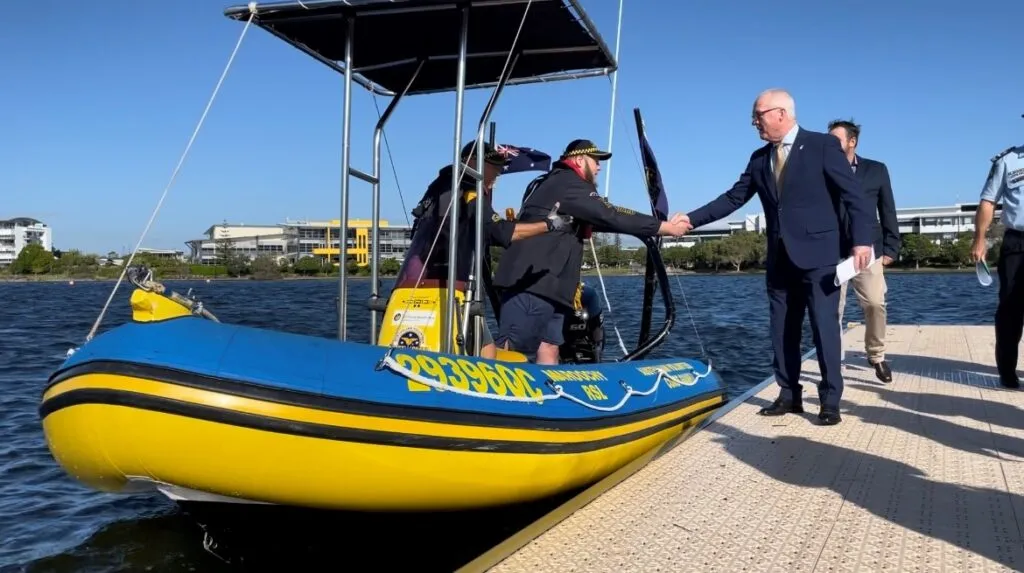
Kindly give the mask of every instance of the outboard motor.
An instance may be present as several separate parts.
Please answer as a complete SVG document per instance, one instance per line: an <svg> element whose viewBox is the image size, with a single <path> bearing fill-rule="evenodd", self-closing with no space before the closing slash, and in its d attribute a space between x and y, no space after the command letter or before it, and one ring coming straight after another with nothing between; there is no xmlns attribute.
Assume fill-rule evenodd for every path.
<svg viewBox="0 0 1024 573"><path fill-rule="evenodd" d="M560 359L561 363L579 364L600 362L604 343L603 315L601 305L596 290L586 285L582 285L581 302L582 309L571 315L566 316L563 327L564 344L560 348Z"/></svg>

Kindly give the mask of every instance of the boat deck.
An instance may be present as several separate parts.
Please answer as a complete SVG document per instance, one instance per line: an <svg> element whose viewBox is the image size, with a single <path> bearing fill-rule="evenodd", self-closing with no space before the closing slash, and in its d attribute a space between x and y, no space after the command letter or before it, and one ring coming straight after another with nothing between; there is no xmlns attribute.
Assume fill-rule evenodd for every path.
<svg viewBox="0 0 1024 573"><path fill-rule="evenodd" d="M813 424L819 406L813 385L805 390L805 414L766 419L755 412L776 397L776 385L769 379L701 430L617 485L611 481L593 486L592 501L561 508L563 521L548 515L463 569L501 572L696 571L1008 571L1024 569L1021 529L1024 521L1024 393L1000 388L994 366L994 335L992 326L928 326L890 326L887 353L895 378L890 385L879 382L863 360L863 327L854 327L844 336L847 364L842 424L828 428ZM818 378L817 362L809 352L804 361L805 383L814 385Z"/></svg>

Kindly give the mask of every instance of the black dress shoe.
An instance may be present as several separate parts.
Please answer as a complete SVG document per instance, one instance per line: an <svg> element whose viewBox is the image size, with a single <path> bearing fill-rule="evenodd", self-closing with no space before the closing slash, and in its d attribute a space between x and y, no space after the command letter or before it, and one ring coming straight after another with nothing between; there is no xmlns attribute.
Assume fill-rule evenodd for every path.
<svg viewBox="0 0 1024 573"><path fill-rule="evenodd" d="M822 409L818 415L820 425L835 425L841 423L841 417L838 410Z"/></svg>
<svg viewBox="0 0 1024 573"><path fill-rule="evenodd" d="M1015 389L1020 388L1020 383L1019 378L1016 377L1012 378L1001 378L1000 382L1003 387Z"/></svg>
<svg viewBox="0 0 1024 573"><path fill-rule="evenodd" d="M780 416L789 413L794 413L799 414L804 412L802 405L802 401L791 401L778 398L770 406L762 408L759 412L760 415L769 416Z"/></svg>
<svg viewBox="0 0 1024 573"><path fill-rule="evenodd" d="M892 374L887 362L883 360L883 361L873 364L876 376L879 380L885 383L892 383Z"/></svg>

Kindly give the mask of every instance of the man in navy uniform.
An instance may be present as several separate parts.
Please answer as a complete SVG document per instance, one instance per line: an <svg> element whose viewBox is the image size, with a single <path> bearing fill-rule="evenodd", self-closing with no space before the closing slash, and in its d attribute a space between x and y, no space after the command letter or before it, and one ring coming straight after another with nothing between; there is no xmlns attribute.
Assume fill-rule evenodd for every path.
<svg viewBox="0 0 1024 573"><path fill-rule="evenodd" d="M864 343L868 361L874 369L877 378L886 384L892 381L891 371L885 359L885 337L887 322L886 296L887 288L883 269L898 257L901 242L893 193L888 170L885 163L860 156L857 151L862 126L846 120L835 120L828 124L829 133L838 138L842 148L872 207L872 211L877 211L877 219L873 215L871 223L875 254L881 259L842 285L840 292L839 313L841 326L847 295L847 284L852 284L865 318L865 332ZM850 224L843 213L844 227Z"/></svg>
<svg viewBox="0 0 1024 573"><path fill-rule="evenodd" d="M988 248L985 236L992 221L996 204L1002 204L1001 222L1005 228L997 261L999 283L999 300L995 316L995 336L996 340L995 357L1001 384L1009 388L1020 388L1020 381L1017 373L1018 349L1024 327L1024 204L1024 146L1013 146L992 158L992 166L982 190L975 220L975 235L972 254L977 263L985 260Z"/></svg>
<svg viewBox="0 0 1024 573"><path fill-rule="evenodd" d="M774 89L761 92L752 109L752 123L766 144L753 152L743 173L731 189L688 215L694 228L725 218L758 195L767 218L767 282L775 377L781 391L773 404L761 410L762 415L773 416L802 412L801 341L805 308L809 309L811 328L821 374L819 422L827 426L841 422L839 407L843 389L840 356L842 343L838 319L839 287L834 284L837 262L847 254L841 252L842 227L837 206L841 201L849 215L855 270L865 269L871 257L871 208L835 136L803 129L797 123L794 99L784 90Z"/></svg>

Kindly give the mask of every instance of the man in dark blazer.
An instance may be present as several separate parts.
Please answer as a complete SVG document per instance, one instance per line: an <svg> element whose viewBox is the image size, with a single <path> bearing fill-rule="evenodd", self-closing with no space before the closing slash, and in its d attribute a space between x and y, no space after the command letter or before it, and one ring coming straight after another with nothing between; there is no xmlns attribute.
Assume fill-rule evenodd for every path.
<svg viewBox="0 0 1024 573"><path fill-rule="evenodd" d="M744 172L730 190L688 215L694 229L729 216L757 194L766 214L768 251L766 279L769 302L775 378L781 392L771 406L761 409L761 414L771 416L802 412L801 341L805 309L809 309L811 327L821 375L819 422L827 426L841 422L839 407L843 389L840 356L842 343L838 319L839 287L834 284L837 263L845 254L841 250L840 202L850 215L855 270L866 268L871 256L870 208L835 136L801 129L797 124L794 100L785 90L774 89L763 92L753 103L752 123L766 144L752 153Z"/></svg>
<svg viewBox="0 0 1024 573"><path fill-rule="evenodd" d="M873 247L880 260L850 279L865 317L865 351L878 379L885 383L893 381L891 371L885 359L885 337L887 322L887 312L885 299L887 288L884 276L884 268L897 258L901 243L894 199L889 173L884 163L863 157L856 153L862 127L849 120L834 120L828 124L828 131L837 138L872 207L871 229L874 238ZM841 326L847 295L847 283L843 283L840 293L839 317ZM849 227L848 217L843 213L844 227Z"/></svg>

